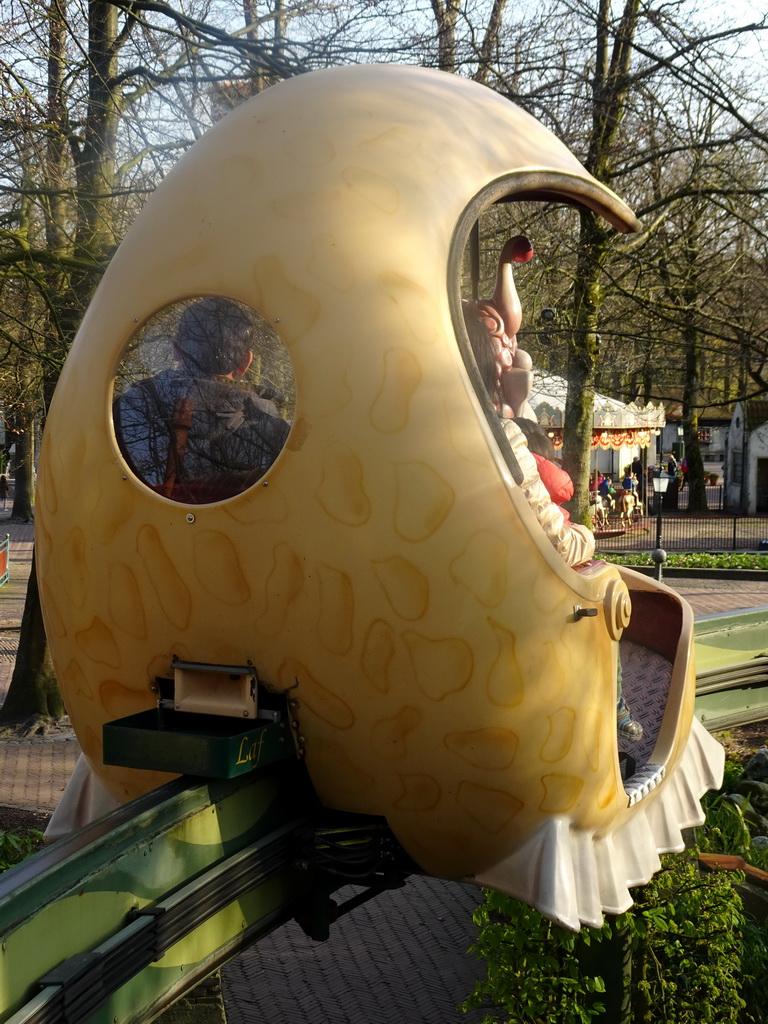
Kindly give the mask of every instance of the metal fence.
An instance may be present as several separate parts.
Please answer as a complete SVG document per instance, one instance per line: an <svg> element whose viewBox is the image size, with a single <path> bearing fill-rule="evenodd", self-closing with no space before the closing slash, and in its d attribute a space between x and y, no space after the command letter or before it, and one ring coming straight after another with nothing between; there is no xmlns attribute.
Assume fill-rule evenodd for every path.
<svg viewBox="0 0 768 1024"><path fill-rule="evenodd" d="M723 507L723 485L709 485L705 487L707 502L707 507L710 512L717 511L721 511ZM680 510L684 510L688 508L688 500L690 492L690 488L686 487L681 489L677 490L676 496L670 496L673 502L676 502L675 507ZM665 509L669 507L669 501L665 505Z"/></svg>
<svg viewBox="0 0 768 1024"><path fill-rule="evenodd" d="M687 511L691 488L687 487L681 489L676 487L664 495L663 502L664 512ZM724 494L724 489L722 485L707 485L705 488L708 512L718 512L723 510ZM657 497L649 492L643 504L645 510L650 514L655 514L654 504Z"/></svg>
<svg viewBox="0 0 768 1024"><path fill-rule="evenodd" d="M701 517L662 512L661 521L661 547L668 552L768 551L768 516L748 517L719 514ZM596 552L646 552L657 548L658 517L654 515L642 515L627 523L611 516L605 529L596 531Z"/></svg>

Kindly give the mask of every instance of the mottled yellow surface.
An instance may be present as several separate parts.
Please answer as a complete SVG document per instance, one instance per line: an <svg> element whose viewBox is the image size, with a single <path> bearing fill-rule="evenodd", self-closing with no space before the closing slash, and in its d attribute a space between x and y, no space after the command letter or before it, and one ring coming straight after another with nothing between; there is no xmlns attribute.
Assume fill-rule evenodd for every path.
<svg viewBox="0 0 768 1024"><path fill-rule="evenodd" d="M152 706L154 676L168 674L171 657L232 665L253 661L263 681L294 696L312 780L327 805L385 815L403 844L427 870L450 876L465 876L501 859L547 814L569 815L576 826L608 830L626 804L615 756L615 695L617 571L607 566L579 575L559 560L512 481L463 369L450 317L446 281L452 234L465 206L498 177L545 167L570 176L574 195L589 178L569 152L536 122L497 95L461 79L415 68L344 68L291 79L238 109L200 140L152 197L111 263L68 360L49 416L39 476L38 561L51 649L71 716L86 755L110 791L122 801L157 785L164 777L100 765L102 723ZM291 356L297 383L296 418L287 446L262 483L224 503L190 508L155 495L133 478L116 447L110 414L112 378L129 337L158 309L185 296L221 294L248 303L275 325ZM598 616L574 621L574 604L598 607Z"/></svg>

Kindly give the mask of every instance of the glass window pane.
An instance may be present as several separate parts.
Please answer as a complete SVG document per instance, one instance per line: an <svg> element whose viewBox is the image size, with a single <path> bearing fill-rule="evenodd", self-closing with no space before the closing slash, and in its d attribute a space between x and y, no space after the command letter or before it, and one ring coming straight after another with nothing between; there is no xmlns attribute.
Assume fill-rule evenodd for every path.
<svg viewBox="0 0 768 1024"><path fill-rule="evenodd" d="M113 405L114 426L118 446L133 472L145 484L171 500L192 504L211 503L239 494L260 479L272 465L285 444L293 414L295 387L288 354L271 325L252 308L224 298L203 298L173 304L152 317L132 339L119 365Z"/></svg>

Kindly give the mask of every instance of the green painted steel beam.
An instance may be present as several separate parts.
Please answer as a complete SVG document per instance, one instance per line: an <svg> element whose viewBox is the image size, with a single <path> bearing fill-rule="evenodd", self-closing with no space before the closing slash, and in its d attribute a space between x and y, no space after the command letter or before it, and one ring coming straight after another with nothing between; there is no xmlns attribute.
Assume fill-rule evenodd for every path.
<svg viewBox="0 0 768 1024"><path fill-rule="evenodd" d="M768 683L758 686L733 687L717 692L711 692L696 696L695 712L700 721L708 731L715 732L768 719Z"/></svg>
<svg viewBox="0 0 768 1024"><path fill-rule="evenodd" d="M756 608L743 611L703 617L696 620L694 626L694 645L697 676L696 715L709 732L768 719L768 608Z"/></svg>
<svg viewBox="0 0 768 1024"><path fill-rule="evenodd" d="M312 875L294 863L291 839L295 830L306 825L315 809L315 796L302 764L289 760L229 781L178 781L112 813L82 832L49 847L0 877L0 1023L39 1024L54 1020L70 1024L136 1024L150 1019L243 947L290 918L296 905L311 889Z"/></svg>
<svg viewBox="0 0 768 1024"><path fill-rule="evenodd" d="M736 662L743 662L768 653L768 607L697 618L694 624L694 638L697 674Z"/></svg>

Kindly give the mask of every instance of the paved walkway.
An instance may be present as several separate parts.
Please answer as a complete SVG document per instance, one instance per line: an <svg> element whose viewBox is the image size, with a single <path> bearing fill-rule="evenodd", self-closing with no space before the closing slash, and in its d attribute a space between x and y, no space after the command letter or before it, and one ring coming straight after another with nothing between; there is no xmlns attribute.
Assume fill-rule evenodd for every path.
<svg viewBox="0 0 768 1024"><path fill-rule="evenodd" d="M714 614L720 614L743 609L768 607L768 572L759 574L763 580L727 580L667 578L663 581L688 601L697 617Z"/></svg>
<svg viewBox="0 0 768 1024"><path fill-rule="evenodd" d="M53 738L0 741L0 803L33 811L53 811L79 756L79 746L73 734L64 734ZM31 523L10 523L8 509L0 511L0 538L9 533L11 540L9 575L9 583L0 589L0 705L4 699L12 675L27 584L31 568L34 527Z"/></svg>
<svg viewBox="0 0 768 1024"><path fill-rule="evenodd" d="M476 933L470 916L481 896L475 888L428 879L414 879L402 889L380 895L334 924L328 943L312 943L294 923L285 926L232 961L222 972L228 1024L477 1024L483 1015L478 1011L464 1015L457 1007L484 973L482 964L466 953ZM0 803L32 809L52 810L80 751L74 738L50 740L0 741ZM0 704L10 681L31 561L32 525L10 523L0 510L0 534L11 534L11 585L0 589ZM697 615L768 605L768 573L764 581L668 580L688 599Z"/></svg>

